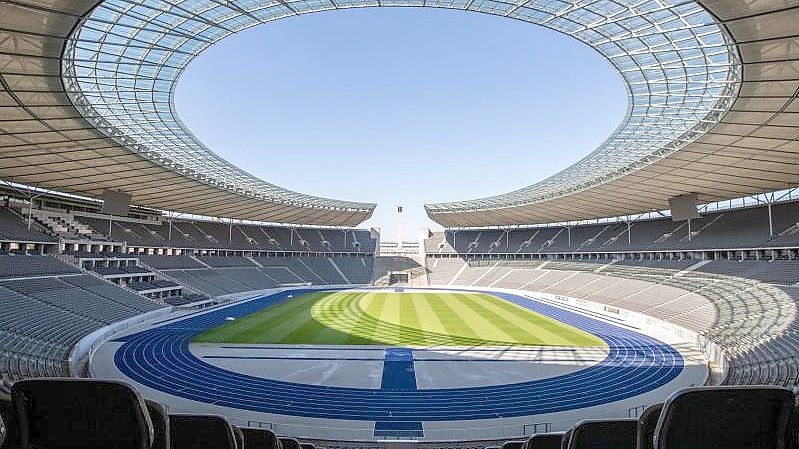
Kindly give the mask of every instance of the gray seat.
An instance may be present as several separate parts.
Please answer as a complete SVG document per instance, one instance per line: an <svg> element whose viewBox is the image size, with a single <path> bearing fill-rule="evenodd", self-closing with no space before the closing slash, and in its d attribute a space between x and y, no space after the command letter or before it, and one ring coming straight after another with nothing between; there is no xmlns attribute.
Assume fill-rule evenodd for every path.
<svg viewBox="0 0 799 449"><path fill-rule="evenodd" d="M90 379L62 379L52 378L23 380L13 384L11 394L16 416L17 433L20 449L38 448L61 449L150 449L153 439L152 425L143 399L129 385L116 381L102 381Z"/></svg>
<svg viewBox="0 0 799 449"><path fill-rule="evenodd" d="M758 387L740 386L726 386L724 387L699 387L680 390L669 397L665 404L655 432L654 445L655 449L705 449L711 447L730 449L786 449L786 435L791 414L793 410L794 397L791 391L783 388L763 386Z"/></svg>
<svg viewBox="0 0 799 449"><path fill-rule="evenodd" d="M280 442L275 434L271 431L266 429L250 428L241 428L244 438L244 449L281 449Z"/></svg>
<svg viewBox="0 0 799 449"><path fill-rule="evenodd" d="M237 449L234 429L224 417L212 415L199 415L178 414L169 416L171 444L172 449Z"/></svg>
<svg viewBox="0 0 799 449"><path fill-rule="evenodd" d="M525 442L526 441L506 441L501 447L501 449L523 449Z"/></svg>
<svg viewBox="0 0 799 449"><path fill-rule="evenodd" d="M527 440L525 449L561 449L561 444L563 439L564 433L560 432L558 433L546 433L534 435Z"/></svg>
<svg viewBox="0 0 799 449"><path fill-rule="evenodd" d="M282 449L302 449L302 445L299 442L299 441L293 438L288 438L280 437L279 440L281 444Z"/></svg>
<svg viewBox="0 0 799 449"><path fill-rule="evenodd" d="M653 449L654 445L653 441L656 428L663 406L663 404L657 404L649 407L642 413L638 420L637 437L637 441L636 445L637 449Z"/></svg>
<svg viewBox="0 0 799 449"><path fill-rule="evenodd" d="M568 449L568 447L573 431L573 429L568 429L563 435L561 441L561 449Z"/></svg>
<svg viewBox="0 0 799 449"><path fill-rule="evenodd" d="M155 402L145 400L148 413L150 417L153 427L154 437L151 449L171 449L171 442L169 424L169 418L163 406Z"/></svg>
<svg viewBox="0 0 799 449"><path fill-rule="evenodd" d="M580 422L572 429L572 433L569 439L568 449L635 449L637 429L637 420L633 419L616 419L614 420L585 420Z"/></svg>
<svg viewBox="0 0 799 449"><path fill-rule="evenodd" d="M237 427L233 427L235 440L236 441L236 445L238 449L244 449L245 445L244 435L243 434L241 430Z"/></svg>

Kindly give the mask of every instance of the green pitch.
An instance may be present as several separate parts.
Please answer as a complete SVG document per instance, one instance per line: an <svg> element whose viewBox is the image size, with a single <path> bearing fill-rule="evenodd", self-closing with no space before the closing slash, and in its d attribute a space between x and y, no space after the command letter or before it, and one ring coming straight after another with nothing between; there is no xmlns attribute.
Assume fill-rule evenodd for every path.
<svg viewBox="0 0 799 449"><path fill-rule="evenodd" d="M444 346L497 346L520 345L606 346L601 340L588 333L488 294L445 292L365 292L344 291L308 293L197 335L195 342L224 343L409 346L414 347Z"/></svg>

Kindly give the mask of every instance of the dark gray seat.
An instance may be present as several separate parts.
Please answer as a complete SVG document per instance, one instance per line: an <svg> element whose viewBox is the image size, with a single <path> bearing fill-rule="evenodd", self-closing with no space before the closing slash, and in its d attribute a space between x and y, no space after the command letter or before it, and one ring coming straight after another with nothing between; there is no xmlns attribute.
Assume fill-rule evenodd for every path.
<svg viewBox="0 0 799 449"><path fill-rule="evenodd" d="M152 425L143 399L129 385L115 381L101 381L90 379L63 379L51 378L22 380L13 384L11 394L16 416L17 434L20 449L36 448L59 449L150 449L153 439Z"/></svg>
<svg viewBox="0 0 799 449"><path fill-rule="evenodd" d="M563 435L561 441L561 449L567 449L573 432L573 429L568 429Z"/></svg>
<svg viewBox="0 0 799 449"><path fill-rule="evenodd" d="M241 430L237 427L233 427L235 440L236 441L236 445L238 449L244 449L245 445L244 435L243 434Z"/></svg>
<svg viewBox="0 0 799 449"><path fill-rule="evenodd" d="M152 401L145 401L148 413L152 422L154 437L151 449L171 449L171 444L169 422L169 418L164 407L157 403Z"/></svg>
<svg viewBox="0 0 799 449"><path fill-rule="evenodd" d="M569 440L568 449L635 449L637 429L637 420L633 419L616 419L614 420L585 420L580 422L572 429L572 433Z"/></svg>
<svg viewBox="0 0 799 449"><path fill-rule="evenodd" d="M281 444L282 449L302 449L302 447L298 440L297 440L293 438L289 438L281 437L279 440Z"/></svg>
<svg viewBox="0 0 799 449"><path fill-rule="evenodd" d="M501 447L501 449L523 449L525 442L526 441L506 441Z"/></svg>
<svg viewBox="0 0 799 449"><path fill-rule="evenodd" d="M546 433L534 435L527 440L525 449L561 449L561 444L565 433L559 432L557 433Z"/></svg>
<svg viewBox="0 0 799 449"><path fill-rule="evenodd" d="M703 449L714 447L729 449L785 449L788 424L793 410L794 397L791 391L779 387L757 386L725 386L723 387L701 387L679 390L666 401L655 432L654 445L655 449Z"/></svg>
<svg viewBox="0 0 799 449"><path fill-rule="evenodd" d="M663 406L663 404L657 404L649 407L642 413L638 420L637 437L637 441L636 445L637 449L653 449L654 445L653 441L656 428Z"/></svg>
<svg viewBox="0 0 799 449"><path fill-rule="evenodd" d="M271 431L266 429L252 428L241 428L244 438L244 449L282 449L279 441L276 435Z"/></svg>
<svg viewBox="0 0 799 449"><path fill-rule="evenodd" d="M169 416L171 444L172 449L237 449L234 429L224 417L212 415L199 415L178 414Z"/></svg>

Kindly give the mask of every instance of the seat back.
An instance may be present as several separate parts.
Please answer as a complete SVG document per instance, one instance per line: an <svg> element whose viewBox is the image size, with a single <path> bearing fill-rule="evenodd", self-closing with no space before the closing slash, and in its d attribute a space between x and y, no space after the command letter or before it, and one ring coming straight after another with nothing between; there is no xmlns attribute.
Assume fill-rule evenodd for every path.
<svg viewBox="0 0 799 449"><path fill-rule="evenodd" d="M785 388L762 386L724 386L687 388L676 392L666 401L655 432L654 445L655 449L704 449L710 447L717 447L727 449L786 449L786 439L787 429L793 407L793 394Z"/></svg>
<svg viewBox="0 0 799 449"><path fill-rule="evenodd" d="M613 420L585 420L580 422L572 429L572 433L569 442L568 449L635 449L637 429L637 420L633 419L615 419Z"/></svg>
<svg viewBox="0 0 799 449"><path fill-rule="evenodd" d="M153 427L154 437L151 449L170 449L171 447L170 431L169 426L169 418L163 406L155 402L145 400L148 413Z"/></svg>
<svg viewBox="0 0 799 449"><path fill-rule="evenodd" d="M241 428L244 438L244 449L281 449L280 443L276 435L270 430L254 428Z"/></svg>
<svg viewBox="0 0 799 449"><path fill-rule="evenodd" d="M525 441L506 441L501 447L501 449L523 449L523 447L525 443Z"/></svg>
<svg viewBox="0 0 799 449"><path fill-rule="evenodd" d="M663 406L663 404L657 404L649 407L641 414L638 420L637 437L637 441L636 445L637 449L654 449L654 443L653 441L656 428Z"/></svg>
<svg viewBox="0 0 799 449"><path fill-rule="evenodd" d="M152 425L143 400L129 385L115 381L101 381L90 379L51 378L22 380L13 384L11 393L16 417L17 435L20 449L36 448L59 449L150 449L153 439Z"/></svg>
<svg viewBox="0 0 799 449"><path fill-rule="evenodd" d="M568 449L568 447L573 431L573 429L568 429L563 435L561 441L561 449Z"/></svg>
<svg viewBox="0 0 799 449"><path fill-rule="evenodd" d="M280 437L279 440L281 444L282 449L302 449L301 445L298 440L297 440L293 438L288 438Z"/></svg>
<svg viewBox="0 0 799 449"><path fill-rule="evenodd" d="M242 432L239 428L234 426L233 428L236 445L238 449L244 449L245 445L244 437Z"/></svg>
<svg viewBox="0 0 799 449"><path fill-rule="evenodd" d="M563 439L564 433L545 433L534 435L527 440L526 447L525 449L561 449L561 443Z"/></svg>
<svg viewBox="0 0 799 449"><path fill-rule="evenodd" d="M169 416L172 449L236 449L236 443L234 429L226 419L220 416L208 415L193 415L177 414Z"/></svg>

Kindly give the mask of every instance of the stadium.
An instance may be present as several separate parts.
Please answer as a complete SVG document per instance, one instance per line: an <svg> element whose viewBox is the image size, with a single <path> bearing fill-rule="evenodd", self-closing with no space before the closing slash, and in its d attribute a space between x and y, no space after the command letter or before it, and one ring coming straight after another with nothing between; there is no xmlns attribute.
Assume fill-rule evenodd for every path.
<svg viewBox="0 0 799 449"><path fill-rule="evenodd" d="M799 449L799 77L799 3L793 0L598 0L0 0L0 442L1 448L260 449L589 449ZM252 175L205 146L175 112L175 89L188 65L210 47L244 30L301 15L365 7L435 8L488 14L552 30L587 45L609 63L624 82L628 106L623 121L602 144L565 169L542 180L514 179L519 189L500 195L423 206L436 229L420 229L418 241L388 240L377 227L363 227L378 205L298 193ZM484 185L502 173L485 173Z"/></svg>

